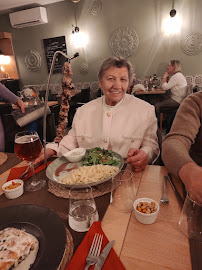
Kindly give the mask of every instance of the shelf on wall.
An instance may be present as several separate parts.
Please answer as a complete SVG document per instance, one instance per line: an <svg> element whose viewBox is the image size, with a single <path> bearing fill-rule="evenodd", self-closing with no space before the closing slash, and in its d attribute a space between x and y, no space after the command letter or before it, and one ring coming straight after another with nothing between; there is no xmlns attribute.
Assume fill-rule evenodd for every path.
<svg viewBox="0 0 202 270"><path fill-rule="evenodd" d="M6 65L1 65L0 63L0 66L3 66L5 70L5 72L9 74L10 78L15 79L19 79L18 71L17 68L16 64L14 51L13 49L12 38L11 33L4 32L0 32L0 50L4 53L2 54L10 56L11 60L11 62L10 63Z"/></svg>

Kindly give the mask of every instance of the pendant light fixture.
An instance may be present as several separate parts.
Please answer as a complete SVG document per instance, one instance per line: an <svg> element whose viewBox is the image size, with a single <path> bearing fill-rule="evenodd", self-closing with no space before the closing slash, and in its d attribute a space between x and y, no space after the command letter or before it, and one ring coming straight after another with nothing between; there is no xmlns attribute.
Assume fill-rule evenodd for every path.
<svg viewBox="0 0 202 270"><path fill-rule="evenodd" d="M172 8L170 12L170 16L173 17L176 15L176 10L174 8L174 0L173 1Z"/></svg>

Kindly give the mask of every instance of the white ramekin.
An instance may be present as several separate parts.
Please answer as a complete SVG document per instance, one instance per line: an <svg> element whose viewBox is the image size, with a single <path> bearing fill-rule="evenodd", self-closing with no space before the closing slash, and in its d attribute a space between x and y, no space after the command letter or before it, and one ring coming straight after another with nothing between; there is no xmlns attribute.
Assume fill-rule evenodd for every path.
<svg viewBox="0 0 202 270"><path fill-rule="evenodd" d="M63 155L67 160L73 163L81 161L84 156L86 152L86 149L84 148L76 148L68 152Z"/></svg>
<svg viewBox="0 0 202 270"><path fill-rule="evenodd" d="M159 205L155 200L148 198L140 198L136 200L135 201L133 205L135 216L138 221L143 224L151 224L155 222L157 218L159 210ZM138 211L137 208L137 204L140 202L149 202L147 203L155 202L156 208L157 209L156 212L149 214L143 213Z"/></svg>
<svg viewBox="0 0 202 270"><path fill-rule="evenodd" d="M5 195L8 199L14 199L20 197L23 193L23 188L24 182L22 180L18 179L14 179L14 180L9 181L5 183L2 187L2 189ZM6 190L5 187L10 186L8 185L12 184L12 182L18 183L22 184L18 187L10 190Z"/></svg>

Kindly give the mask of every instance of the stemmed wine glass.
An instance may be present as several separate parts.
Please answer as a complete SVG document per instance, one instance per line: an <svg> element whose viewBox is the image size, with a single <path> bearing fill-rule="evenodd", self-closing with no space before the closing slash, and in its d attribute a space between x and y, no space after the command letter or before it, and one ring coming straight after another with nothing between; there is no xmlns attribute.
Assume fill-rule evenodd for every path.
<svg viewBox="0 0 202 270"><path fill-rule="evenodd" d="M32 175L32 179L31 183L25 186L25 190L30 191L36 191L41 189L46 185L46 181L44 180L36 180L36 178L34 170L34 162L35 160L39 155L42 149L42 145L38 134L36 131L24 131L17 133L15 136L15 152L16 154L19 158L28 162L31 169Z"/></svg>

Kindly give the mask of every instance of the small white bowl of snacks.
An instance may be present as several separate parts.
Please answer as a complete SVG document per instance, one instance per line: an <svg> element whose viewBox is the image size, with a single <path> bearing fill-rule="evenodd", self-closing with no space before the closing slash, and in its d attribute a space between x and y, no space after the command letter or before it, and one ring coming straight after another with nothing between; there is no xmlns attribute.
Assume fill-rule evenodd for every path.
<svg viewBox="0 0 202 270"><path fill-rule="evenodd" d="M157 218L159 210L159 205L155 200L148 198L140 198L136 200L133 205L134 211L136 218L140 223L145 224L151 224L155 222Z"/></svg>
<svg viewBox="0 0 202 270"><path fill-rule="evenodd" d="M5 183L2 187L2 189L5 195L8 199L14 199L20 197L23 193L23 184L24 184L22 180L18 179L14 179L14 180L9 181Z"/></svg>
<svg viewBox="0 0 202 270"><path fill-rule="evenodd" d="M76 148L72 150L68 152L67 152L63 155L68 161L72 162L72 163L81 161L84 156L86 152L86 149L84 148Z"/></svg>

